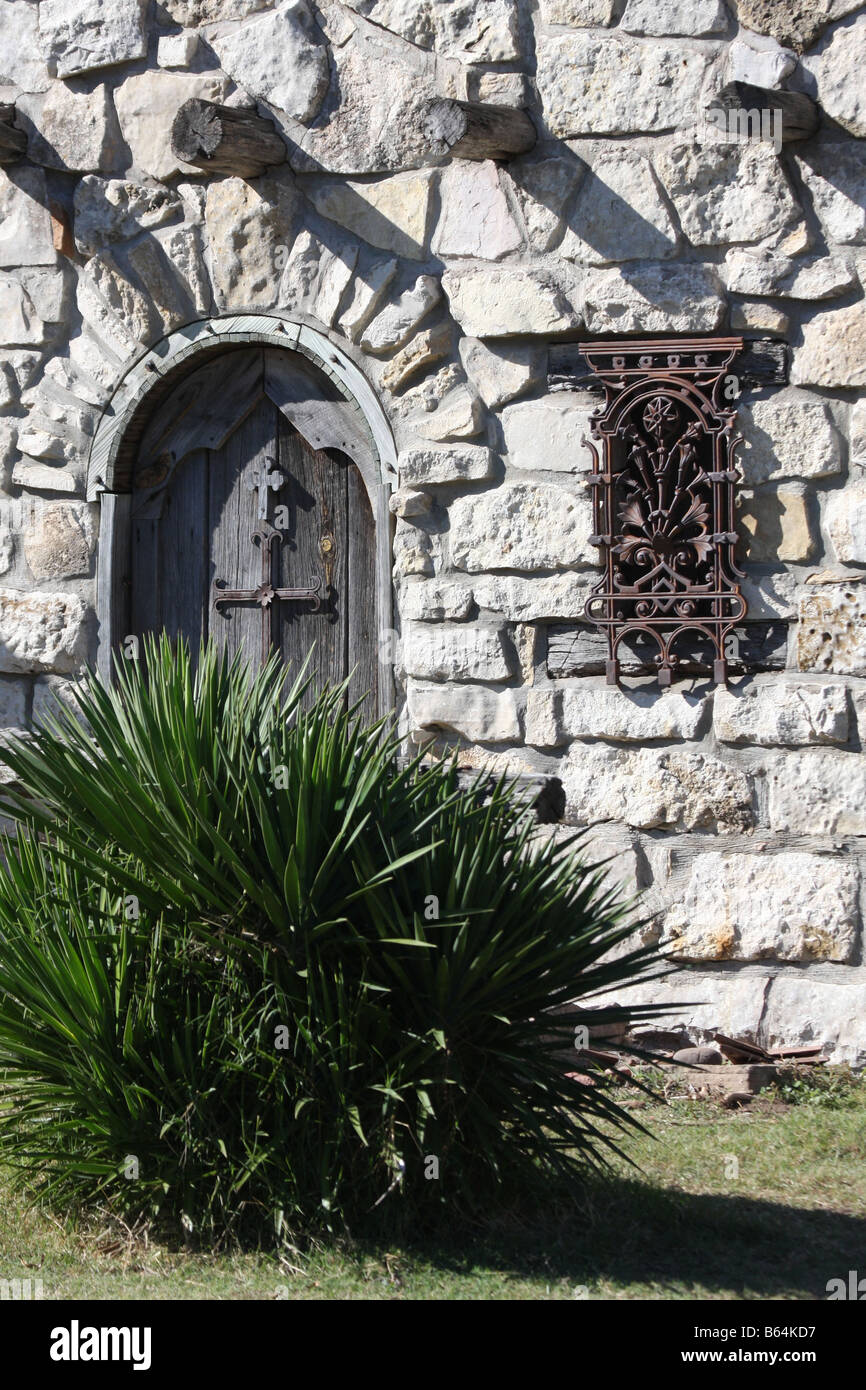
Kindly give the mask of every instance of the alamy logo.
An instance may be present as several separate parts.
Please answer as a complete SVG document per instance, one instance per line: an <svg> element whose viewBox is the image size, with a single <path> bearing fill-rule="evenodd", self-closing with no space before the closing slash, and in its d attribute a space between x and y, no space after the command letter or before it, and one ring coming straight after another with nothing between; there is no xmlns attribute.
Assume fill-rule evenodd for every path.
<svg viewBox="0 0 866 1390"><path fill-rule="evenodd" d="M858 1272L854 1270L849 1270L847 1282L839 1277L828 1280L826 1286L829 1301L839 1300L866 1301L866 1278L858 1278Z"/></svg>
<svg viewBox="0 0 866 1390"><path fill-rule="evenodd" d="M73 1319L68 1327L55 1327L51 1333L50 1358L55 1361L132 1361L134 1370L148 1370L151 1365L151 1329L135 1327L80 1327L78 1320Z"/></svg>
<svg viewBox="0 0 866 1390"><path fill-rule="evenodd" d="M0 1279L0 1300L5 1301L40 1300L44 1297L43 1290L43 1282L40 1278L33 1280L29 1279Z"/></svg>
<svg viewBox="0 0 866 1390"><path fill-rule="evenodd" d="M780 108L734 108L714 107L707 111L704 118L705 134L707 128L712 131L716 140L725 143L752 144L765 142L772 143L777 154L781 150L783 141L782 127L783 113Z"/></svg>

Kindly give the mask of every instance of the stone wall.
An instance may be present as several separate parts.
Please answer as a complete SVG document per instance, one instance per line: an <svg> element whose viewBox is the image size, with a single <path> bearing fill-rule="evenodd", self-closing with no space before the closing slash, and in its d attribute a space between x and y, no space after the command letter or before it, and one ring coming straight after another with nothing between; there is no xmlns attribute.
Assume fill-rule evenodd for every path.
<svg viewBox="0 0 866 1390"><path fill-rule="evenodd" d="M839 1058L866 1060L861 914L866 780L859 742L866 717L866 304L862 293L866 266L866 9L841 0L349 0L160 0L0 0L0 101L15 101L27 157L0 170L0 728L14 730L42 712L94 650L97 505L83 500L89 442L118 382L147 348L186 321L242 309L281 313L330 332L368 376L388 413L401 457L394 546L400 724L410 740L464 741L466 762L560 777L569 825L585 825L628 889L645 889L646 934L664 941L688 968L661 989L682 1024L783 1043L825 1039ZM603 646L579 618L596 570L583 439L595 398L546 391L548 344L587 335L719 332L780 338L792 345L790 386L741 397L742 529L749 617L741 635L747 671L716 691L697 673L661 693L635 658L621 691L603 685ZM259 180L211 179L173 158L168 127L188 96L258 107L284 134L289 161ZM504 164L430 158L422 105L436 94L528 108L539 132L534 151ZM731 79L810 93L825 113L818 136L788 145L722 142L702 120L708 98Z"/></svg>

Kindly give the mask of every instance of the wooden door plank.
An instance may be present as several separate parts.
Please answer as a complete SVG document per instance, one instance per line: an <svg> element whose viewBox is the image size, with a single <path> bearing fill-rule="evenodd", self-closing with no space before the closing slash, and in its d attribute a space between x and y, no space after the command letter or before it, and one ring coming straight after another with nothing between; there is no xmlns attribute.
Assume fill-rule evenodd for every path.
<svg viewBox="0 0 866 1390"><path fill-rule="evenodd" d="M212 581L219 578L229 588L255 589L261 580L261 554L251 535L258 526L257 493L250 485L256 469L265 471L275 452L276 411L269 401L262 399L252 412L221 448L210 452L210 488L209 513L210 561L206 577L209 609L209 625L219 644L232 655L241 650L253 666L258 666L261 652L262 619L259 605L252 603L231 603L215 611L210 598Z"/></svg>
<svg viewBox="0 0 866 1390"><path fill-rule="evenodd" d="M263 393L263 354L260 348L231 351L213 359L183 380L161 405L140 441L136 470L139 487L150 485L150 473L178 463L190 450L201 448L220 448L228 436L254 408Z"/></svg>
<svg viewBox="0 0 866 1390"><path fill-rule="evenodd" d="M374 455L374 448L368 425L359 410L342 395L334 383L308 366L304 358L299 355L267 348L264 353L264 391L314 450L335 448L370 468Z"/></svg>
<svg viewBox="0 0 866 1390"><path fill-rule="evenodd" d="M347 582L347 673L352 672L349 689L350 704L364 697L363 716L369 722L377 717L378 654L375 561L375 525L365 485L356 466L351 463L346 468L347 490L348 565Z"/></svg>
<svg viewBox="0 0 866 1390"><path fill-rule="evenodd" d="M208 452L202 448L186 456L177 469L159 521L160 621L171 637L185 635L195 658L201 640L208 632L208 593L209 587L207 514L208 510Z"/></svg>

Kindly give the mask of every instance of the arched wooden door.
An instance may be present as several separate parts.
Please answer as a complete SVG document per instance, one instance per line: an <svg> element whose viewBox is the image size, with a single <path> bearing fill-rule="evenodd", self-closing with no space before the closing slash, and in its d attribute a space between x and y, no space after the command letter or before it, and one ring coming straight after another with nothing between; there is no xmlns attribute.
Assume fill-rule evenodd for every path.
<svg viewBox="0 0 866 1390"><path fill-rule="evenodd" d="M294 420L316 439L316 411L328 410L328 401L315 400L295 354L256 347L219 355L185 379L156 410L140 441L133 472L129 558L131 631L136 635L162 630L187 637L195 650L202 634L257 666L274 647L295 671L312 650L310 669L316 687L351 675L350 700L366 696L365 711L373 718L377 708L375 529L370 502L360 472L348 454L333 448L317 449L302 435Z"/></svg>

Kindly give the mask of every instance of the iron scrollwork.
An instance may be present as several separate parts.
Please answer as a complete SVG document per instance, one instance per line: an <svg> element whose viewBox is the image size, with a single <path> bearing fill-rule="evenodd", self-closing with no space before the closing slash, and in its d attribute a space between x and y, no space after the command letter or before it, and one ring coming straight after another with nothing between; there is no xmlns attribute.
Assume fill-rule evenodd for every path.
<svg viewBox="0 0 866 1390"><path fill-rule="evenodd" d="M593 455L594 544L600 548L605 573L585 604L585 617L608 634L607 681L615 685L621 672L617 649L626 633L643 632L656 643L659 685L669 685L678 660L674 647L682 633L701 633L711 644L715 682L726 681L725 639L747 610L738 582L744 575L735 563L735 488L740 477L734 461L736 407L725 404L736 378L729 370L743 344L740 338L580 344L581 353L605 390L605 404L592 415L592 440L585 440Z"/></svg>

